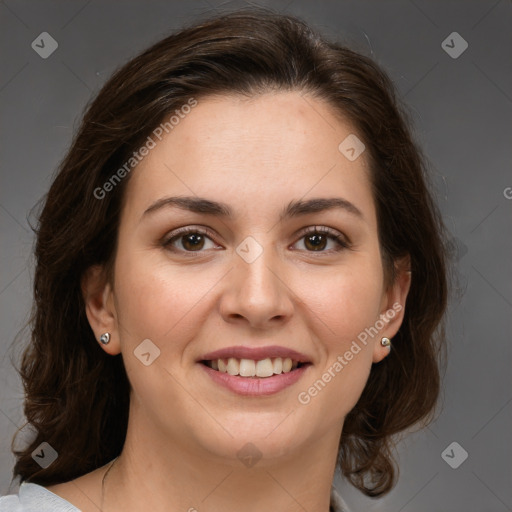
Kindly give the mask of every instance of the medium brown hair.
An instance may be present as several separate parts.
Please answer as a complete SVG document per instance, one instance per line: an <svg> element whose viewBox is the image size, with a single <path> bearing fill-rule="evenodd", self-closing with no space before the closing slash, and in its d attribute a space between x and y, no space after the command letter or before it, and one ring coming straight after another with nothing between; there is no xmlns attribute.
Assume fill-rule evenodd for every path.
<svg viewBox="0 0 512 512"><path fill-rule="evenodd" d="M379 496L391 490L398 474L392 453L396 434L432 416L440 389L440 357L444 346L443 317L448 299L443 225L427 183L425 159L412 138L408 115L398 101L391 80L372 59L314 33L302 20L261 9L249 9L210 18L167 37L128 62L109 79L86 110L83 120L46 196L36 227L34 305L31 321L31 340L24 352L19 371L26 391L24 413L35 434L24 449L13 450L17 458L13 473L19 480L49 485L71 480L103 465L121 453L127 428L130 388L121 355L110 357L99 346L86 317L80 281L87 269L96 263L112 269L127 175L99 200L96 193L144 142L155 127L192 98L199 100L213 94L239 94L249 97L275 90L305 92L326 102L333 111L349 121L365 144L378 220L378 233L386 274L394 279L394 262L406 255L410 256L412 280L402 325L394 339L391 354L374 366L359 401L345 419L339 447L339 464L343 475L366 495ZM48 442L60 455L47 469L40 468L30 454L42 442Z"/></svg>

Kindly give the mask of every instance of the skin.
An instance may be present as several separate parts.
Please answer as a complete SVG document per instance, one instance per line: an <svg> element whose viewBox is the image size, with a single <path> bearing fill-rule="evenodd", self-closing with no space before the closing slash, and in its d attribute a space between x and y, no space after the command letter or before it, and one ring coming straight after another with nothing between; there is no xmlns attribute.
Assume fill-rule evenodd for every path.
<svg viewBox="0 0 512 512"><path fill-rule="evenodd" d="M399 273L395 282L386 288L378 240L376 213L370 187L368 165L364 154L350 162L337 147L354 129L323 102L296 92L277 92L249 99L231 96L205 98L148 154L130 176L121 217L113 283L108 284L100 267L91 268L83 280L87 315L97 340L104 331L112 333L109 345L100 345L109 355L122 354L132 387L128 433L123 451L107 476L102 511L256 511L267 510L327 512L338 447L344 419L363 391L372 365L386 357L390 350L379 343L383 335L391 339L401 327L403 308L360 351L306 406L298 402L298 394L308 389L364 331L397 303L403 306L411 283L406 261L397 262ZM235 345L259 346L280 345L306 353L313 363L298 382L273 396L243 398L215 384L197 362L206 352ZM105 473L105 466L75 480L48 488L86 512L101 508L101 480ZM197 196L226 203L234 211L232 220L168 207L143 216L145 209L165 196ZM342 209L331 209L279 221L280 212L291 200L342 197L360 209L362 218ZM200 251L186 251L182 239L174 239L174 252L163 244L178 227L208 227L216 238L207 238ZM314 251L302 229L327 226L350 241L350 247L336 251L337 241L328 238L320 251ZM132 353L144 339L150 339L161 351L159 358L146 367ZM247 236L252 236L264 251L253 263L246 263L235 250ZM241 463L236 453L247 443L255 445L263 457L251 468Z"/></svg>

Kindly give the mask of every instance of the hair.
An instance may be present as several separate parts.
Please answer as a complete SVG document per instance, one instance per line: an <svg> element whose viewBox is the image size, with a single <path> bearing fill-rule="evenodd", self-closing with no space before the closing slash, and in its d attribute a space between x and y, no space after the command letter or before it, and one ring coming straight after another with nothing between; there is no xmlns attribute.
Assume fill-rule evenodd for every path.
<svg viewBox="0 0 512 512"><path fill-rule="evenodd" d="M428 184L426 160L412 136L408 114L397 98L392 81L373 59L339 44L325 40L298 18L255 8L240 10L203 20L161 40L117 70L85 109L82 122L39 210L35 249L34 302L29 325L31 338L22 355L19 371L25 390L24 413L34 435L21 450L12 449L17 459L12 477L46 486L67 481L100 467L120 454L125 440L128 421L130 387L121 356L109 356L99 346L86 317L81 282L88 267L102 265L111 279L124 192L130 175L122 179L98 200L98 193L164 119L191 100L216 95L239 95L250 97L274 91L297 91L325 101L335 114L350 122L365 145L378 221L378 234L385 274L395 279L395 261L409 254L412 279L401 327L393 340L393 350L380 364L374 364L360 399L345 419L337 458L343 476L364 494L375 497L389 492L396 483L398 471L393 454L397 434L418 423L431 421L440 391L440 372L445 345L444 317L447 301L447 257L444 226ZM43 470L30 455L44 441L58 451L58 458Z"/></svg>

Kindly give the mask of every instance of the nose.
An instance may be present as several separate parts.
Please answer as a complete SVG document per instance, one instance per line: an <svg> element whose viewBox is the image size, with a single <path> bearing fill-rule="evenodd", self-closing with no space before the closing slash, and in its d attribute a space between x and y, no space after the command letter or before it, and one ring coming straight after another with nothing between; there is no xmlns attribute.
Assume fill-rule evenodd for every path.
<svg viewBox="0 0 512 512"><path fill-rule="evenodd" d="M226 322L246 324L253 328L262 330L286 324L293 315L293 293L286 280L283 270L283 266L271 249L266 248L256 260L249 263L242 258L235 252L233 256L234 266L226 277L225 288L220 299L220 313Z"/></svg>

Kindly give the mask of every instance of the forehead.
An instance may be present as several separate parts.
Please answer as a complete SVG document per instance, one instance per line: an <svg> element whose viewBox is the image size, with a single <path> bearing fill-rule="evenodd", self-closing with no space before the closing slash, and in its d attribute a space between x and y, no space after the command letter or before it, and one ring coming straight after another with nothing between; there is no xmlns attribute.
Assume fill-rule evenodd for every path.
<svg viewBox="0 0 512 512"><path fill-rule="evenodd" d="M355 160L349 160L339 147L343 141L355 135L355 128L335 114L331 106L324 102L299 92L280 92L266 94L251 98L236 96L218 96L199 99L196 106L187 114L182 114L177 123L158 140L153 134L154 146L133 171L127 190L127 206L129 210L140 211L165 194L208 197L234 202L234 210L243 210L252 205L262 210L273 205L281 209L283 203L309 196L349 195L351 201L361 202L362 208L372 208L368 167L364 152Z"/></svg>

